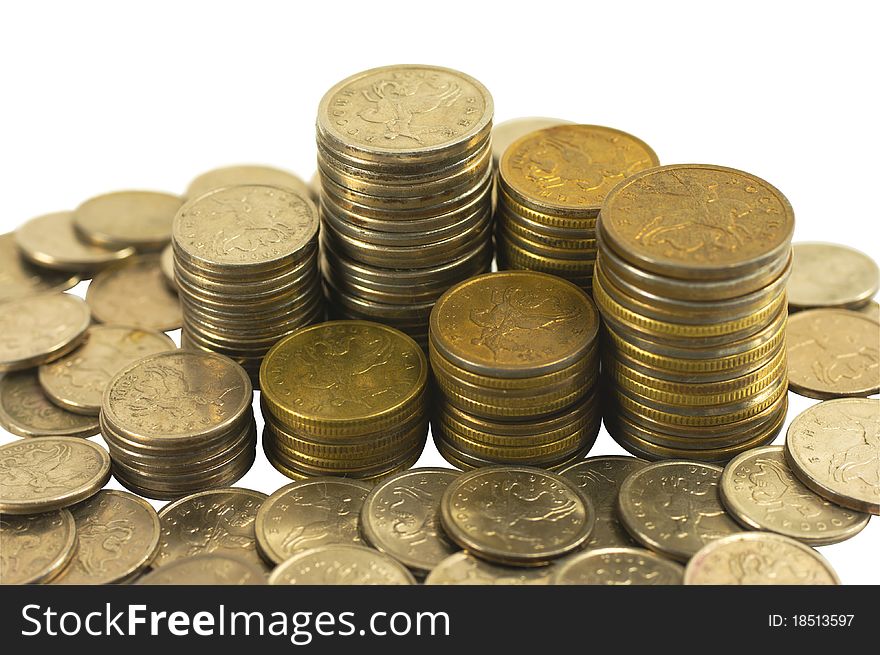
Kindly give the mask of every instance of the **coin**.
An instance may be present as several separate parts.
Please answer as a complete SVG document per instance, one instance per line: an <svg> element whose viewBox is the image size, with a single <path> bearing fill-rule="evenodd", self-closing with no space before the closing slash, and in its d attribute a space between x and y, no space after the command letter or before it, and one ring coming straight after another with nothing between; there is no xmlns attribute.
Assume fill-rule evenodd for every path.
<svg viewBox="0 0 880 655"><path fill-rule="evenodd" d="M110 475L110 459L108 453L100 446L87 440L70 437L45 437L12 442L0 446L0 513L17 514L31 514L50 511L72 505L92 496L106 484Z"/></svg>
<svg viewBox="0 0 880 655"><path fill-rule="evenodd" d="M459 474L454 470L437 468L418 468L390 477L373 488L364 500L360 518L361 531L366 541L375 548L390 555L418 574L426 574L458 548L447 539L440 525L440 500L446 488Z"/></svg>
<svg viewBox="0 0 880 655"><path fill-rule="evenodd" d="M80 298L67 294L45 294L30 298L4 302L0 308L0 372L27 369L59 358L72 350L82 342L90 322L89 308Z"/></svg>
<svg viewBox="0 0 880 655"><path fill-rule="evenodd" d="M542 129L563 124L570 124L571 121L560 119L541 117L526 117L511 119L494 125L492 131L492 140L493 160L496 166L509 146L522 137Z"/></svg>
<svg viewBox="0 0 880 655"><path fill-rule="evenodd" d="M357 545L332 544L314 547L297 553L276 567L269 578L269 584L274 585L406 585L415 584L415 580L406 567L392 558L378 551Z"/></svg>
<svg viewBox="0 0 880 655"><path fill-rule="evenodd" d="M880 514L880 481L877 464L880 459L880 399L832 399L815 405L797 416L789 426L785 444L785 458L791 470L804 485L821 496L847 508L876 515Z"/></svg>
<svg viewBox="0 0 880 655"><path fill-rule="evenodd" d="M465 551L460 551L448 556L433 568L424 581L425 585L547 585L555 567L554 565L531 567L526 568L522 567L506 566L482 560Z"/></svg>
<svg viewBox="0 0 880 655"><path fill-rule="evenodd" d="M786 337L788 357L789 383L792 391L801 395L821 399L841 397L863 397L880 392L880 323L857 312L819 309L795 313L789 318Z"/></svg>
<svg viewBox="0 0 880 655"><path fill-rule="evenodd" d="M152 571L137 581L138 585L225 585L261 585L266 583L266 576L262 569L251 563L226 554L210 553L179 559Z"/></svg>
<svg viewBox="0 0 880 655"><path fill-rule="evenodd" d="M793 243L793 266L787 289L788 302L792 308L801 309L826 307L853 308L866 304L880 289L880 269L872 259L858 250L840 244L812 242Z"/></svg>
<svg viewBox="0 0 880 655"><path fill-rule="evenodd" d="M46 293L63 291L69 289L79 282L79 276L73 273L58 271L53 271L30 263L23 257L15 241L14 233L0 234L0 302Z"/></svg>
<svg viewBox="0 0 880 655"><path fill-rule="evenodd" d="M813 549L791 538L767 532L743 532L721 538L708 544L693 556L685 569L684 584L691 585L839 585L840 580L828 562Z"/></svg>
<svg viewBox="0 0 880 655"><path fill-rule="evenodd" d="M20 516L8 515L0 515L0 541L2 548L0 555L0 584L7 585L44 583L57 576L75 554L76 532L73 516L66 508L53 511L37 514Z"/></svg>
<svg viewBox="0 0 880 655"><path fill-rule="evenodd" d="M177 286L174 269L174 254L172 244L168 244L163 250L160 256L160 268L167 282L176 293L177 290Z"/></svg>
<svg viewBox="0 0 880 655"><path fill-rule="evenodd" d="M111 248L122 248L133 247L142 251L157 251L169 242L172 220L183 202L181 198L170 194L148 191L120 191L94 197L84 202L74 211L73 222L78 233L86 240L94 244Z"/></svg>
<svg viewBox="0 0 880 655"><path fill-rule="evenodd" d="M104 490L71 508L76 525L76 553L69 565L56 577L52 580L52 584L115 584L127 582L148 566L155 556L159 546L160 530L159 519L153 507L143 499L124 491Z"/></svg>
<svg viewBox="0 0 880 655"><path fill-rule="evenodd" d="M179 298L169 287L162 272L158 255L141 255L99 273L92 281L87 290L86 299L96 321L164 331L178 329L181 325L181 311Z"/></svg>
<svg viewBox="0 0 880 655"><path fill-rule="evenodd" d="M15 232L15 241L22 253L30 260L38 265L57 270L88 274L92 273L113 263L127 259L136 253L133 248L112 249L91 244L80 238L74 228L72 212L58 212L35 218L21 225Z"/></svg>
<svg viewBox="0 0 880 655"><path fill-rule="evenodd" d="M89 437L99 433L98 421L96 417L75 414L61 408L51 402L42 389L35 370L27 370L6 374L0 377L0 425L11 433L23 437L67 436L74 437Z"/></svg>
<svg viewBox="0 0 880 655"><path fill-rule="evenodd" d="M684 568L677 563L644 549L627 547L603 547L572 555L557 563L550 584L585 585L621 585L625 586L644 585L679 585L683 583Z"/></svg>
<svg viewBox="0 0 880 655"><path fill-rule="evenodd" d="M191 182L185 194L187 199L193 199L220 188L247 185L263 185L276 187L293 191L302 196L309 197L311 193L309 186L300 178L293 173L272 167L259 165L234 165L214 169L200 175Z"/></svg>
<svg viewBox="0 0 880 655"><path fill-rule="evenodd" d="M85 343L64 357L39 367L39 382L45 392L57 405L76 413L96 416L99 412L104 389L115 374L133 362L146 356L175 349L174 341L162 333L134 328L115 326L93 326L87 331Z"/></svg>

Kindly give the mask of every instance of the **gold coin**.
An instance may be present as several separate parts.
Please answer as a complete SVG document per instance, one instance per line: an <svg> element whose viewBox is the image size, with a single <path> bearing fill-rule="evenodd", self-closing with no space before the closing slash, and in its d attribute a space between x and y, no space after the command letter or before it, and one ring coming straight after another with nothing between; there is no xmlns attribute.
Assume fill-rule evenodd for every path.
<svg viewBox="0 0 880 655"><path fill-rule="evenodd" d="M644 549L618 546L593 549L570 556L557 564L551 580L551 584L580 585L678 585L683 583L684 568L677 563Z"/></svg>
<svg viewBox="0 0 880 655"><path fill-rule="evenodd" d="M35 370L26 370L3 375L0 379L0 425L13 434L23 437L67 436L74 437L89 437L100 433L97 417L75 414L61 408L51 402L42 389Z"/></svg>
<svg viewBox="0 0 880 655"><path fill-rule="evenodd" d="M534 253L502 237L495 240L498 250L507 269L519 269L536 271L568 279L572 277L592 277L596 258L570 259L562 259Z"/></svg>
<svg viewBox="0 0 880 655"><path fill-rule="evenodd" d="M257 165L233 165L210 170L196 177L190 184L185 194L186 199L193 199L220 188L248 185L262 185L288 189L304 197L309 197L311 193L309 186L300 178L291 172L267 166Z"/></svg>
<svg viewBox="0 0 880 655"><path fill-rule="evenodd" d="M266 584L266 576L264 570L251 563L226 554L211 553L182 558L152 571L137 581L138 585L208 585L212 586L225 585L259 585Z"/></svg>
<svg viewBox="0 0 880 655"><path fill-rule="evenodd" d="M866 303L880 290L880 271L876 262L862 252L846 246L831 243L801 242L793 244L792 250L793 258L792 273L788 283L788 300L791 307L797 309L820 308L854 308Z"/></svg>
<svg viewBox="0 0 880 655"><path fill-rule="evenodd" d="M0 542L3 546L4 554L0 559L0 584L7 585L46 583L59 574L73 557L76 550L76 531L73 516L66 508L38 514L20 516L8 515L0 516Z"/></svg>
<svg viewBox="0 0 880 655"><path fill-rule="evenodd" d="M507 420L527 420L544 417L567 408L584 398L589 390L589 385L581 385L580 387L563 389L559 392L541 395L531 399L511 397L496 399L490 405L489 398L479 398L463 390L460 385L449 383L438 377L435 382L447 401L463 410L483 418Z"/></svg>
<svg viewBox="0 0 880 655"><path fill-rule="evenodd" d="M482 560L465 551L461 551L451 555L442 561L429 573L424 582L427 585L547 585L554 570L554 565L531 567L526 568L522 567L506 566Z"/></svg>
<svg viewBox="0 0 880 655"><path fill-rule="evenodd" d="M564 124L571 124L571 121L560 119L541 117L526 117L508 120L494 125L492 129L492 139L493 161L497 166L508 147L521 138L536 131Z"/></svg>
<svg viewBox="0 0 880 655"><path fill-rule="evenodd" d="M73 222L78 233L88 242L113 249L133 247L142 251L159 251L169 242L172 221L183 201L178 196L150 191L121 191L98 196L87 200L74 211Z"/></svg>
<svg viewBox="0 0 880 655"><path fill-rule="evenodd" d="M366 547L348 544L330 544L307 549L295 554L275 568L269 579L270 585L410 585L416 583L411 573L402 564L386 554Z"/></svg>
<svg viewBox="0 0 880 655"><path fill-rule="evenodd" d="M79 276L73 273L58 271L53 271L30 263L23 257L16 243L14 233L0 234L0 302L38 295L43 293L60 292L69 289L79 282Z"/></svg>

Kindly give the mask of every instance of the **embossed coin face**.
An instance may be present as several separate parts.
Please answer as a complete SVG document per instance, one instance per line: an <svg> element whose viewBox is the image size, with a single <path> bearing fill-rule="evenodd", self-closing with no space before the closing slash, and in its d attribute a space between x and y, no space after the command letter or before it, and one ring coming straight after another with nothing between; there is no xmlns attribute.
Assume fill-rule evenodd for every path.
<svg viewBox="0 0 880 655"><path fill-rule="evenodd" d="M421 468L410 470L392 477L377 485L366 498L361 513L361 530L367 542L375 548L390 555L417 573L427 573L459 548L446 538L440 525L440 501L446 488L460 474L455 470L436 468Z"/></svg>
<svg viewBox="0 0 880 655"><path fill-rule="evenodd" d="M36 266L24 259L15 241L14 233L0 234L0 302L46 293L63 291L72 287L79 282L79 278L76 274L50 270L43 267Z"/></svg>
<svg viewBox="0 0 880 655"><path fill-rule="evenodd" d="M619 488L623 481L629 474L646 466L648 462L633 457L615 456L600 456L579 461L560 471L560 475L574 483L592 501L596 514L596 523L585 546L587 549L630 546L635 542L620 524L617 517L617 504Z"/></svg>
<svg viewBox="0 0 880 655"><path fill-rule="evenodd" d="M415 580L406 567L389 556L375 550L361 546L336 544L314 547L297 553L279 565L269 577L269 584L276 585L406 585L415 584Z"/></svg>
<svg viewBox="0 0 880 655"><path fill-rule="evenodd" d="M685 570L684 583L688 585L838 585L840 581L829 563L815 550L791 538L767 532L743 532L719 539L705 546L690 560Z"/></svg>
<svg viewBox="0 0 880 655"><path fill-rule="evenodd" d="M676 560L685 561L707 543L740 530L739 526L725 511L720 499L718 487L723 469L713 465L674 460L653 463L633 473L625 479L620 489L618 507L621 522L634 539L649 549Z"/></svg>
<svg viewBox="0 0 880 655"><path fill-rule="evenodd" d="M185 194L188 199L196 198L214 190L226 187L249 185L266 185L290 190L304 197L310 197L310 191L308 185L296 175L287 171L267 166L253 165L235 165L210 170L194 179L190 184Z"/></svg>
<svg viewBox="0 0 880 655"><path fill-rule="evenodd" d="M39 370L39 382L46 394L57 404L77 413L97 416L100 410L103 393L110 380L121 370L135 361L150 355L176 349L174 342L164 334L135 328L111 326L94 326L88 329L85 343L69 354L49 364L41 366Z"/></svg>
<svg viewBox="0 0 880 655"><path fill-rule="evenodd" d="M464 551L460 551L449 556L439 563L426 578L424 584L429 585L547 585L555 568L555 565L531 567L506 566L481 560Z"/></svg>
<svg viewBox="0 0 880 655"><path fill-rule="evenodd" d="M526 117L508 120L494 125L492 129L492 141L493 159L496 166L509 146L519 139L533 132L546 128L564 124L571 124L571 121L560 119L544 117Z"/></svg>
<svg viewBox="0 0 880 655"><path fill-rule="evenodd" d="M83 339L90 322L89 308L80 298L67 294L47 294L5 303L0 308L0 371L22 370L59 358L77 346Z"/></svg>
<svg viewBox="0 0 880 655"><path fill-rule="evenodd" d="M145 191L121 191L98 196L87 200L74 211L74 225L78 233L88 241L97 245L114 248L134 247L139 250L159 250L169 241L172 221L183 201L180 197L164 193Z"/></svg>
<svg viewBox="0 0 880 655"><path fill-rule="evenodd" d="M39 383L36 371L28 370L7 374L0 378L0 425L11 433L24 437L66 436L75 437L88 437L98 434L99 426L97 417L75 414L60 408L49 400Z"/></svg>
<svg viewBox="0 0 880 655"><path fill-rule="evenodd" d="M49 581L61 571L74 555L76 542L76 534L73 516L66 508L45 513L21 516L6 515L0 516L0 585L33 584Z"/></svg>
<svg viewBox="0 0 880 655"><path fill-rule="evenodd" d="M316 547L334 544L362 544L359 529L359 517L364 500L371 489L370 484L344 478L324 477L289 484L275 492L264 502L257 515L255 528L258 548L266 560L279 564L297 552Z"/></svg>
<svg viewBox="0 0 880 655"><path fill-rule="evenodd" d="M108 452L100 446L87 440L69 437L46 437L39 439L32 439L16 441L0 446L0 512L12 514L31 514L50 511L75 504L93 495L107 483L110 473L110 460Z"/></svg>
<svg viewBox="0 0 880 655"><path fill-rule="evenodd" d="M103 490L70 509L76 524L76 553L70 564L51 582L55 584L109 584L127 582L151 563L158 549L160 531L159 520L155 510L148 502L128 492L113 490Z"/></svg>
<svg viewBox="0 0 880 655"><path fill-rule="evenodd" d="M535 468L498 466L478 469L461 475L448 486L441 502L441 522L448 536L460 546L485 559L505 564L537 565L545 563L579 547L588 539L595 522L595 514L591 502L568 480L552 473Z"/></svg>
<svg viewBox="0 0 880 655"><path fill-rule="evenodd" d="M828 310L820 309L795 313L789 317L786 336L789 382L791 390L801 395L821 399L868 396L880 392L880 323L860 313L844 310Z"/></svg>
<svg viewBox="0 0 880 655"><path fill-rule="evenodd" d="M876 262L860 251L839 244L812 242L793 243L792 250L793 261L791 275L787 284L787 296L790 307L801 309L825 307L836 307L841 308L860 305L875 295L880 287L880 271Z"/></svg>
<svg viewBox="0 0 880 655"><path fill-rule="evenodd" d="M603 237L618 255L653 272L680 278L731 278L757 269L782 255L789 246L794 224L794 214L789 202L775 187L748 173L718 166L683 164L655 168L637 173L617 186L607 197L603 204L599 224Z"/></svg>
<svg viewBox="0 0 880 655"><path fill-rule="evenodd" d="M258 510L266 498L266 494L241 488L227 488L199 492L168 504L159 513L162 531L159 551L153 563L154 568L163 567L185 558L208 553L229 555L247 561L257 567L266 567L256 548L255 522Z"/></svg>
<svg viewBox="0 0 880 655"><path fill-rule="evenodd" d="M591 550L571 556L556 564L550 584L585 585L621 585L625 586L646 585L677 585L682 584L684 569L681 565L658 555L648 550L626 547L610 547Z"/></svg>
<svg viewBox="0 0 880 655"><path fill-rule="evenodd" d="M443 295L432 310L430 320L431 339L440 354L458 366L477 373L497 377L531 377L560 370L578 361L594 344L598 329L598 314L592 302L577 286L557 277L530 271L508 271L480 275L458 284Z"/></svg>
<svg viewBox="0 0 880 655"><path fill-rule="evenodd" d="M150 585L261 585L266 583L266 576L261 568L249 562L227 554L212 553L182 558L152 571L138 580L137 584Z"/></svg>
<svg viewBox="0 0 880 655"><path fill-rule="evenodd" d="M179 298L169 286L162 272L159 255L142 255L98 274L89 285L86 298L95 320L105 323L117 324L164 331L174 330L181 326L182 318Z"/></svg>
<svg viewBox="0 0 880 655"><path fill-rule="evenodd" d="M880 400L874 399L838 399L822 402L809 408L794 419L788 429L785 445L785 457L792 471L808 488L842 506L876 515L880 514Z"/></svg>

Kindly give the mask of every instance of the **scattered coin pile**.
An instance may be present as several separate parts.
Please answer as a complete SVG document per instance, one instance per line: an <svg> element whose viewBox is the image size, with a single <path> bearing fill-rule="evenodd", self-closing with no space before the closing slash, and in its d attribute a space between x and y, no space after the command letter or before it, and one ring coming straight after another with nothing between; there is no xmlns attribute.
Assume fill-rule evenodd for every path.
<svg viewBox="0 0 880 655"><path fill-rule="evenodd" d="M632 453L650 459L671 458L724 461L745 450L771 441L783 426L787 408L787 377L785 344L786 308L785 287L790 267L790 242L794 224L792 208L778 190L753 175L721 167L701 165L663 166L637 173L617 186L605 199L598 223L599 249L593 295L606 325L603 364L609 387L604 423L615 440Z"/></svg>
<svg viewBox="0 0 880 655"><path fill-rule="evenodd" d="M332 314L338 318L366 319L391 325L413 337L421 345L426 346L428 316L435 301L451 285L490 268L492 258L491 195L493 176L491 141L493 98L482 84L461 72L429 66L395 66L370 70L344 80L328 91L320 103L317 122L318 165L320 174L323 264L324 280Z"/></svg>
<svg viewBox="0 0 880 655"><path fill-rule="evenodd" d="M495 463L513 463L555 468L584 455L594 443L601 421L595 384L598 373L597 335L599 322L597 313L588 296L573 284L553 276L528 270L483 274L454 286L438 301L431 315L429 349L436 387L433 422L434 441L443 456L456 467L467 469Z"/></svg>

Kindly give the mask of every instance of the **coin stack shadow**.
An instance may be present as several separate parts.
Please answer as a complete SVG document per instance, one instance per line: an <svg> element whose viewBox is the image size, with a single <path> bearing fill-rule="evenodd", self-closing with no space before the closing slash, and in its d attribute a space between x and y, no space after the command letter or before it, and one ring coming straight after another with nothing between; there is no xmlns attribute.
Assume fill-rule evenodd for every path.
<svg viewBox="0 0 880 655"><path fill-rule="evenodd" d="M384 323L405 332L425 349L427 342L427 322L433 304L445 290L457 282L490 269L493 254L491 199L493 178L491 132L493 107L490 94L479 82L459 72L428 66L396 66L368 71L342 81L325 95L320 105L317 126L318 166L321 190L322 270L332 318L364 319ZM388 116L384 125L374 105L405 108L408 101L423 122L442 121L436 125L408 126L401 117ZM362 139L372 127L378 137ZM354 105L366 103L360 114ZM381 94L398 94L383 100Z"/></svg>
<svg viewBox="0 0 880 655"><path fill-rule="evenodd" d="M748 449L770 442L779 432L786 417L788 385L785 334L787 315L785 289L791 266L791 229L794 223L789 204L779 192L754 176L722 167L698 165L677 165L656 168L634 176L609 193L598 222L598 256L592 294L604 320L602 373L606 378L605 425L612 437L633 455L653 460L672 458L721 463ZM730 233L715 232L712 213L716 208L733 226ZM724 194L736 194L768 209L766 218ZM752 215L758 228L744 227L738 233L737 217ZM616 242L608 230L617 230ZM640 229L642 218L649 224Z"/></svg>

